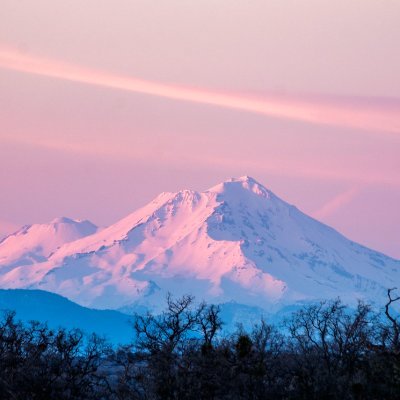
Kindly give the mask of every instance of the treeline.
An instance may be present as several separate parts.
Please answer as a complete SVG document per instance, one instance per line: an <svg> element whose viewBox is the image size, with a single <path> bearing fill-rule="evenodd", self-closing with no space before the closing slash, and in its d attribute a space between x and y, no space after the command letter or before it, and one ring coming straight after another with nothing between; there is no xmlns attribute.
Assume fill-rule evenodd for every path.
<svg viewBox="0 0 400 400"><path fill-rule="evenodd" d="M400 324L391 307L400 297L393 297L393 290L388 290L388 303L381 314L372 311L371 307L360 302L355 310L347 307L338 300L307 306L296 312L279 327L272 326L265 321L256 322L250 332L239 327L234 333L223 336L221 332L222 324L219 307L212 305L196 305L190 295L176 300L168 296L166 310L160 315L137 316L133 327L134 339L132 345L113 349L95 335L87 339L80 331L53 330L39 323L23 324L17 321L13 313L5 314L0 324L0 399L98 399L136 399L140 400L197 399L229 400L234 399L333 399L400 399Z"/></svg>

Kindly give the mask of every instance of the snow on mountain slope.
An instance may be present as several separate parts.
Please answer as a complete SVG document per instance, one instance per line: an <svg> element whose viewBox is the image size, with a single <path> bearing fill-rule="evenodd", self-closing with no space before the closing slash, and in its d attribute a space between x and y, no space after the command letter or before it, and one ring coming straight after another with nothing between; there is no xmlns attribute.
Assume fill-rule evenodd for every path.
<svg viewBox="0 0 400 400"><path fill-rule="evenodd" d="M4 274L6 269L11 269L16 266L31 265L40 262L46 261L49 256L58 248L64 244L92 234L97 231L97 227L88 221L82 221L74 220L64 217L54 219L50 224L37 224L25 226L16 232L4 238L0 243L0 273Z"/></svg>
<svg viewBox="0 0 400 400"><path fill-rule="evenodd" d="M162 308L168 291L178 296L189 292L199 299L220 303L233 301L252 306L258 306L272 311L286 305L315 299L341 297L346 301L353 301L357 298L380 301L386 288L400 283L400 262L350 241L331 228L309 217L276 196L252 178L240 177L220 184L202 193L186 190L175 193L163 193L151 203L106 229L62 246L45 260L40 260L29 266L17 265L0 276L0 288L37 288L61 294L83 305L98 308L127 308L133 303L156 309Z"/></svg>

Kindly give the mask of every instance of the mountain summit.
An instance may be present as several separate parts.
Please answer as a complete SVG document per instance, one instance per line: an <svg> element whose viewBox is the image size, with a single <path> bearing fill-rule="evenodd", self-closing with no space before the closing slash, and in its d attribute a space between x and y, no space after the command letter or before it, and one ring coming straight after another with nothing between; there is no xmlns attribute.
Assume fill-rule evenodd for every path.
<svg viewBox="0 0 400 400"><path fill-rule="evenodd" d="M8 267L12 268L21 265L29 265L41 262L46 261L49 256L63 244L73 241L92 234L96 232L98 228L89 221L74 220L66 217L61 217L55 219L48 224L42 224L26 225L16 232L4 238L0 243L0 274L4 274L4 267Z"/></svg>
<svg viewBox="0 0 400 400"><path fill-rule="evenodd" d="M47 253L28 265L22 260L14 260L12 265L0 261L0 288L36 288L58 293L82 305L98 308L118 308L141 305L155 309L163 306L166 293L170 292L177 296L188 293L211 302L220 303L231 301L272 310L293 303L340 296L347 302L361 297L370 301L377 300L384 295L385 289L400 281L400 262L348 240L335 230L309 217L283 200L252 178L245 176L223 182L204 192L185 190L174 193L162 193L151 202L113 225L61 246L51 254ZM0 252L7 253L7 239L0 246ZM18 245L14 239L13 249Z"/></svg>

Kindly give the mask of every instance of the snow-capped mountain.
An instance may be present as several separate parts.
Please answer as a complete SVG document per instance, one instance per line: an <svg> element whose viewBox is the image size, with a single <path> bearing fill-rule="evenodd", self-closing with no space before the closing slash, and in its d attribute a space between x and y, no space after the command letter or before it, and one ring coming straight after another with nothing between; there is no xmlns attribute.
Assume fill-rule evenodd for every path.
<svg viewBox="0 0 400 400"><path fill-rule="evenodd" d="M95 225L88 221L73 220L68 218L63 217L55 219L48 224L37 224L24 226L16 232L4 238L0 243L0 274L5 274L5 268L11 269L17 266L29 265L41 262L46 261L49 256L63 244L76 240L95 233L98 229Z"/></svg>
<svg viewBox="0 0 400 400"><path fill-rule="evenodd" d="M156 309L164 306L166 293L170 292L177 296L187 293L214 303L236 302L272 311L293 303L340 296L347 302L362 298L372 301L383 299L385 289L400 283L400 261L391 258L350 241L333 229L305 215L295 207L282 200L252 178L242 177L224 182L202 193L186 190L175 193L162 193L150 203L110 227L61 246L42 244L46 251L27 265L23 256L11 265L0 258L0 288L36 288L58 293L84 306L129 310L131 306L140 305ZM17 242L7 238L1 245L2 254L17 254Z"/></svg>

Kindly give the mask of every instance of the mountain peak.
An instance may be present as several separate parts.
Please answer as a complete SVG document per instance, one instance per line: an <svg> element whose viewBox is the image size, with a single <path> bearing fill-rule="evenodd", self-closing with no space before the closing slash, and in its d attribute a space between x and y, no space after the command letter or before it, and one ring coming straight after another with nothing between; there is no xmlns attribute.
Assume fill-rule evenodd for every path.
<svg viewBox="0 0 400 400"><path fill-rule="evenodd" d="M92 223L91 221L87 220L68 218L70 217L60 216L62 217L57 217L52 220L48 225L54 226L55 225L63 224L68 225L78 226L83 229L92 230L93 232L97 230L97 226Z"/></svg>
<svg viewBox="0 0 400 400"><path fill-rule="evenodd" d="M63 216L59 217L57 217L53 219L50 223L51 225L60 224L72 224L81 221L74 220L70 218Z"/></svg>
<svg viewBox="0 0 400 400"><path fill-rule="evenodd" d="M18 261L22 265L30 265L38 262L42 262L53 252L65 243L71 242L93 234L99 229L88 220L77 220L65 217L59 217L46 224L39 224L27 225L22 228L13 234L6 237L0 244L0 265L12 265Z"/></svg>
<svg viewBox="0 0 400 400"><path fill-rule="evenodd" d="M386 288L395 286L400 280L400 262L351 242L334 230L307 216L271 192L253 178L244 176L229 179L204 192L184 190L174 193L163 193L150 203L116 223L100 231L89 226L90 222L61 218L53 221L53 225L34 225L0 243L0 288L38 288L56 292L84 305L97 308L121 308L134 304L156 308L162 304L168 291L179 297L188 292L200 299L221 303L234 300L242 304L272 308L301 301L341 297L347 302L358 298L376 301L386 294Z"/></svg>
<svg viewBox="0 0 400 400"><path fill-rule="evenodd" d="M246 175L244 176L231 178L209 189L208 192L213 192L219 195L231 195L240 200L242 196L248 194L249 191L255 194L260 197L269 198L274 194L252 177Z"/></svg>
<svg viewBox="0 0 400 400"><path fill-rule="evenodd" d="M245 176L237 177L239 178L234 177L227 181L230 182L240 182L256 184L261 184L258 182L253 178L247 175L243 175Z"/></svg>

